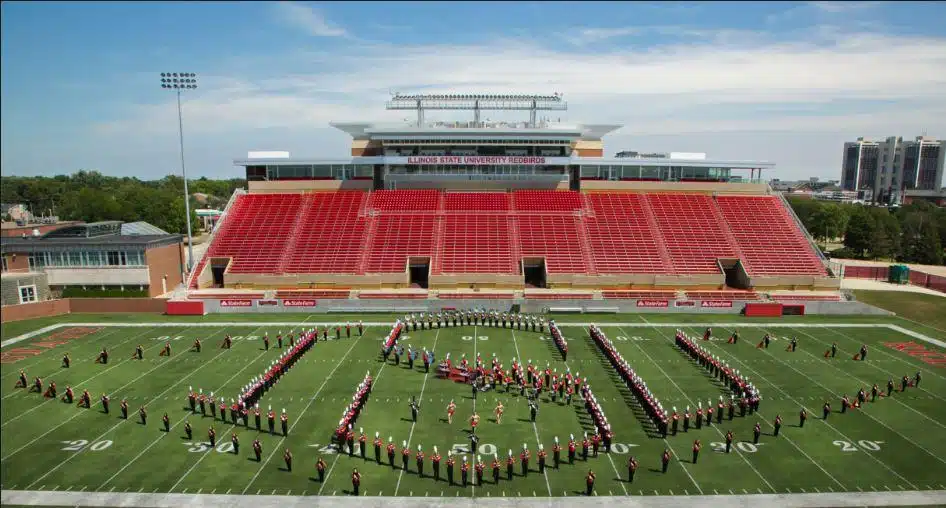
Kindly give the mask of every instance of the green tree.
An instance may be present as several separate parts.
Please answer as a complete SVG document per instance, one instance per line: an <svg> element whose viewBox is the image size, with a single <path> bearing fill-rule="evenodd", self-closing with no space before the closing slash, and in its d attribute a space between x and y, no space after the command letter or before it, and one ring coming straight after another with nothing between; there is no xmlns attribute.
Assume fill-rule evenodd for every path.
<svg viewBox="0 0 946 508"><path fill-rule="evenodd" d="M876 226L874 218L862 206L854 209L845 230L844 245L853 251L857 257L863 258L869 250L873 239Z"/></svg>
<svg viewBox="0 0 946 508"><path fill-rule="evenodd" d="M936 215L915 209L906 212L904 217L902 233L903 251L902 259L906 262L935 265L943 263L943 247L939 236L938 225L934 223Z"/></svg>
<svg viewBox="0 0 946 508"><path fill-rule="evenodd" d="M871 236L870 251L871 256L875 258L897 258L900 254L900 245L901 231L900 224L896 217L890 214L886 208L880 208L874 207L869 210L875 225Z"/></svg>

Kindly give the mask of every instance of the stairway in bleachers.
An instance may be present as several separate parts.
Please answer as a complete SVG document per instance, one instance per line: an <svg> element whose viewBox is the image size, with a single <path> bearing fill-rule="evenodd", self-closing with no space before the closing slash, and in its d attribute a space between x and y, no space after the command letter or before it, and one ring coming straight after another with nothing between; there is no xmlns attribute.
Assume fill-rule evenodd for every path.
<svg viewBox="0 0 946 508"><path fill-rule="evenodd" d="M434 190L343 191L308 194L246 194L234 201L226 224L217 232L204 260L214 257L233 258L228 272L272 274L332 273L343 274L404 273L410 256L429 257L433 274L470 273L518 274L522 257L544 257L549 274L719 274L717 258L741 258L750 275L826 275L803 235L774 196L721 196L715 199L704 194L598 192L585 195L568 191L527 190L511 192L442 192Z"/></svg>

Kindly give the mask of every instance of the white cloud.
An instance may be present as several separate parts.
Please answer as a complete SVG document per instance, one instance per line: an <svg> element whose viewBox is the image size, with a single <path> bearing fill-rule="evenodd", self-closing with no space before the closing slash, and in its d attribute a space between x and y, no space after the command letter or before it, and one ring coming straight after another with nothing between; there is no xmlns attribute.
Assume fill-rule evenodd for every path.
<svg viewBox="0 0 946 508"><path fill-rule="evenodd" d="M225 76L206 76L198 93L185 98L184 125L189 145L213 145L226 151L212 155L225 161L250 149L288 149L295 155L338 157L347 154L346 138L326 128L329 121L398 121L413 114L382 109L389 91L546 93L563 91L571 109L566 114L550 113L549 117L588 123L622 123L628 126L606 140L608 153L627 148L702 151L718 157L767 159L778 163L780 177L803 177L816 169L821 176L839 164L840 140L861 135L916 135L924 130L946 138L946 39L844 32L832 26L809 31L806 38L780 42L753 32L698 32L691 41L648 49L562 51L522 41L503 41L480 45L397 46L389 44L356 44L332 54L330 65L318 65L318 71L298 73L305 65L288 63L293 72L259 80L248 79L252 69L233 69ZM176 109L172 103L136 106L122 118L95 126L93 135L120 145L127 138L169 138L176 133ZM429 112L428 118L463 118L472 114ZM796 142L818 132L818 142ZM599 29L599 38L613 29ZM735 140L756 139L751 145Z"/></svg>
<svg viewBox="0 0 946 508"><path fill-rule="evenodd" d="M637 35L643 32L642 28L630 27L624 27L620 28L587 28L578 30L577 33L568 32L563 38L569 42L577 46L599 42L609 39L623 37L631 35Z"/></svg>
<svg viewBox="0 0 946 508"><path fill-rule="evenodd" d="M850 1L841 2L835 1L817 1L808 3L809 6L819 11L832 14L843 13L848 13L853 11L869 9L878 6L882 2L874 1L864 1L866 2Z"/></svg>
<svg viewBox="0 0 946 508"><path fill-rule="evenodd" d="M348 35L346 30L329 22L320 10L314 7L295 2L285 1L280 1L274 4L277 16L285 23L298 27L313 36L324 37L342 37Z"/></svg>

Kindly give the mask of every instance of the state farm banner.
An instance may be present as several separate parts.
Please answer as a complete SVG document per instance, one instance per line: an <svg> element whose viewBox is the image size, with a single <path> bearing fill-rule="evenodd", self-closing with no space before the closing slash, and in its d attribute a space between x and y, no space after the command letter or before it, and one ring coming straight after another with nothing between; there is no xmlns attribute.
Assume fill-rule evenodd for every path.
<svg viewBox="0 0 946 508"><path fill-rule="evenodd" d="M732 301L701 301L701 307L708 308L730 308L734 305Z"/></svg>
<svg viewBox="0 0 946 508"><path fill-rule="evenodd" d="M648 308L666 308L670 305L668 300L637 300L636 305L637 307Z"/></svg>
<svg viewBox="0 0 946 508"><path fill-rule="evenodd" d="M236 299L238 300L230 299L225 300L220 300L220 307L251 307L253 304L253 300L245 299Z"/></svg>
<svg viewBox="0 0 946 508"><path fill-rule="evenodd" d="M257 302L257 306L261 307L268 306L278 306L278 301L276 300L258 300Z"/></svg>
<svg viewBox="0 0 946 508"><path fill-rule="evenodd" d="M687 300L685 301L676 301L675 304L676 307L694 307L696 302Z"/></svg>
<svg viewBox="0 0 946 508"><path fill-rule="evenodd" d="M411 156L407 157L384 157L384 163L392 165L473 165L477 166L502 165L567 165L572 163L572 158L567 157L519 156Z"/></svg>
<svg viewBox="0 0 946 508"><path fill-rule="evenodd" d="M318 301L310 299L305 300L293 299L294 300L286 299L283 302L283 306L288 307L315 307Z"/></svg>

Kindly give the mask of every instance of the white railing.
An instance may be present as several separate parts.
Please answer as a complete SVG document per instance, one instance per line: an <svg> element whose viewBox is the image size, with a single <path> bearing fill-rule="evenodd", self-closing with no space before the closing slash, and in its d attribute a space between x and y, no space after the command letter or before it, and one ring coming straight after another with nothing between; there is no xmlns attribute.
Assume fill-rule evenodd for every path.
<svg viewBox="0 0 946 508"><path fill-rule="evenodd" d="M817 243L795 212L791 205L784 196L784 193L776 192L783 205L795 222L798 228L803 232L811 247L817 254L817 255L826 269L831 270L830 264L830 260L826 257Z"/></svg>
<svg viewBox="0 0 946 508"><path fill-rule="evenodd" d="M197 269L203 259L208 253L217 232L223 228L227 217L232 206L238 197L247 193L244 188L235 189L217 222L207 241L207 248L203 252L196 260L192 260L192 267L191 271L188 275L185 286L186 290L190 290L194 279L197 275Z"/></svg>

